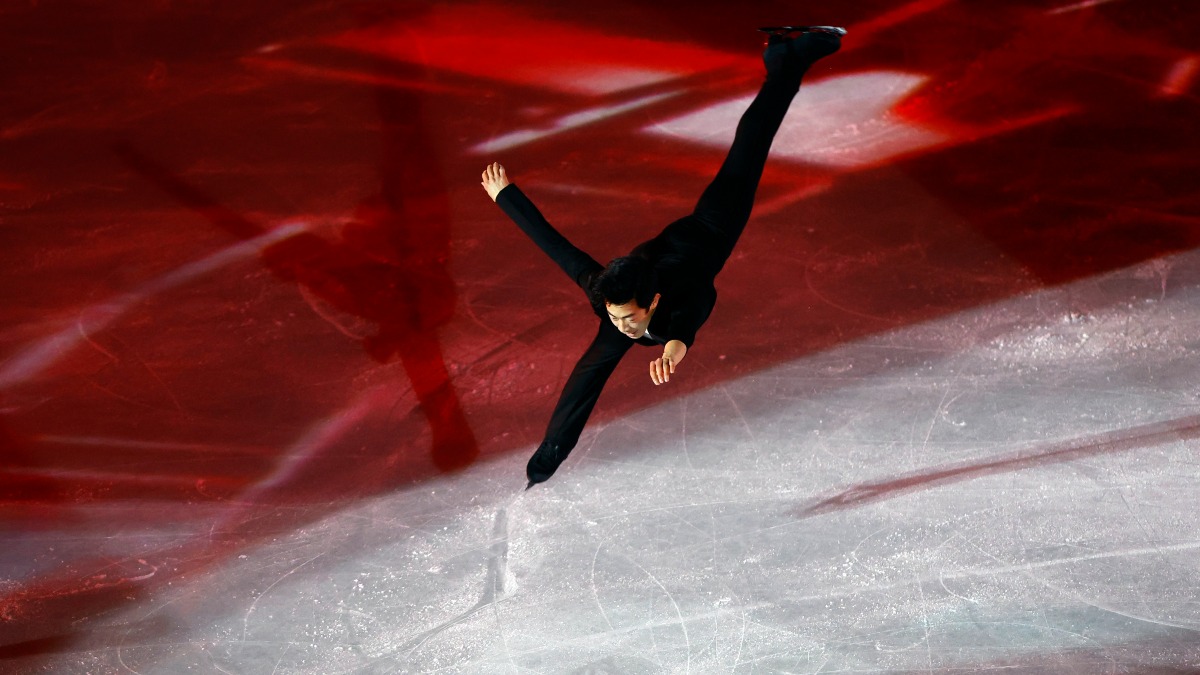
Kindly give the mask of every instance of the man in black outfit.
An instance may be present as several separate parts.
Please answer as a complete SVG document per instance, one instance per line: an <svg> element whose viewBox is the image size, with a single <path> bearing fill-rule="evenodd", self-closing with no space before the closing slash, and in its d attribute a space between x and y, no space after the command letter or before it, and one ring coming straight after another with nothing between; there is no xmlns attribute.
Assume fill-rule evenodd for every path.
<svg viewBox="0 0 1200 675"><path fill-rule="evenodd" d="M702 194L693 213L668 225L660 234L604 267L557 232L516 185L510 183L502 166L495 162L484 170L481 183L491 198L587 295L594 312L600 319L597 335L572 371L551 417L544 440L527 464L528 487L548 479L572 450L609 376L632 344L663 347L662 356L649 363L650 378L656 386L667 382L688 353L698 330L711 313L717 297L713 283L749 219L758 183L773 139L808 68L818 59L838 51L843 30L826 26L800 29L782 29L771 35L763 55L767 73L765 81L738 124L734 141L717 175Z"/></svg>

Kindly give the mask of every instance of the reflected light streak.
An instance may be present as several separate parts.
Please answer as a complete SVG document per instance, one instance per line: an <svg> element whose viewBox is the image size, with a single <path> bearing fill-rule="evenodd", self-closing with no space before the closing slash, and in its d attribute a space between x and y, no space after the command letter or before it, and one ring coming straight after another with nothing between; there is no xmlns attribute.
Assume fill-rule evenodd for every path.
<svg viewBox="0 0 1200 675"><path fill-rule="evenodd" d="M1092 8L1104 4L1108 4L1117 0L1084 0L1084 1L1049 10L1048 13L1052 15L1056 15Z"/></svg>
<svg viewBox="0 0 1200 675"><path fill-rule="evenodd" d="M239 524L241 514L256 504L257 500L274 490L285 486L312 459L331 446L374 411L394 404L396 393L390 385L381 385L364 392L346 407L329 415L307 430L301 438L290 447L281 452L282 458L274 470L251 488L239 495L233 508L212 525L212 531L231 529Z"/></svg>
<svg viewBox="0 0 1200 675"><path fill-rule="evenodd" d="M637 67L628 65L616 67L603 64L556 64L543 70L542 76L551 87L569 91L577 88L582 93L602 95L669 82L680 75L676 72Z"/></svg>
<svg viewBox="0 0 1200 675"><path fill-rule="evenodd" d="M273 448L262 446L235 446L224 444L148 441L136 439L95 436L70 436L49 434L30 437L31 441L55 445L113 448L125 448L143 450L161 450L167 452L241 453L273 452Z"/></svg>
<svg viewBox="0 0 1200 675"><path fill-rule="evenodd" d="M1180 96L1188 91L1194 82L1198 71L1200 71L1200 58L1195 55L1190 55L1175 62L1172 66L1160 87L1159 94L1164 97L1175 97Z"/></svg>
<svg viewBox="0 0 1200 675"><path fill-rule="evenodd" d="M308 228L302 224L287 224L254 238L244 241L192 262L148 282L133 290L83 309L74 323L28 346L7 360L0 372L0 389L13 386L36 377L66 355L81 343L89 340L88 336L104 329L138 304L150 297L178 287L226 266L259 255L263 248L304 231Z"/></svg>
<svg viewBox="0 0 1200 675"><path fill-rule="evenodd" d="M908 21L922 15L936 10L954 0L915 0L915 1L885 12L874 18L848 27L855 39L848 46L853 47L856 42L860 42L871 34L885 30Z"/></svg>
<svg viewBox="0 0 1200 675"><path fill-rule="evenodd" d="M895 71L872 71L828 79L804 86L790 115L784 120L771 151L773 156L846 169L858 169L883 163L890 159L948 143L953 139L944 133L909 122L892 111L897 103L925 84L927 76ZM747 96L724 102L645 128L644 132L682 138L713 147L729 147L741 115L754 97Z"/></svg>
<svg viewBox="0 0 1200 675"><path fill-rule="evenodd" d="M399 23L349 31L324 39L326 45L477 78L575 94L606 95L740 63L743 57L684 43L673 43L608 34L586 26L532 17L512 8L474 4L435 3L422 16Z"/></svg>
<svg viewBox="0 0 1200 675"><path fill-rule="evenodd" d="M177 473L167 474L148 474L142 473L40 468L4 468L5 480L28 478L52 479L66 483L91 482L102 484L125 484L178 486L190 488L201 483L222 482L206 474L182 475ZM232 482L230 479L223 482Z"/></svg>
<svg viewBox="0 0 1200 675"><path fill-rule="evenodd" d="M820 180L801 187L780 196L755 204L753 208L754 215L761 217L782 211L795 204L815 196L833 187L833 182L829 180Z"/></svg>
<svg viewBox="0 0 1200 675"><path fill-rule="evenodd" d="M678 95L683 91L676 91L647 96L616 105L597 107L566 115L546 127L539 129L524 129L510 132L475 146L470 150L476 154L485 154L506 150L540 140L570 130L575 129L634 110L648 106Z"/></svg>
<svg viewBox="0 0 1200 675"><path fill-rule="evenodd" d="M393 77L357 70L310 65L293 60L261 57L245 57L243 61L246 65L261 68L265 70L285 72L300 76L342 82L349 82L378 87L387 87L405 90L415 90L432 93L473 97L479 95L477 90L422 80Z"/></svg>

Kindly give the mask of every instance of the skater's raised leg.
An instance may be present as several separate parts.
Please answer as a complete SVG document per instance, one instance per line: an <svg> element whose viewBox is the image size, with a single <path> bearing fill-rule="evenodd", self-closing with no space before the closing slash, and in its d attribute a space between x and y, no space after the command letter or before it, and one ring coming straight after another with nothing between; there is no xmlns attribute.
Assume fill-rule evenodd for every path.
<svg viewBox="0 0 1200 675"><path fill-rule="evenodd" d="M702 194L693 213L694 218L717 237L716 255L721 264L727 258L748 220L770 147L807 70L818 60L840 49L840 34L831 29L805 32L794 38L781 35L771 35L763 55L767 73L766 78L758 93L739 121L731 148L717 174Z"/></svg>

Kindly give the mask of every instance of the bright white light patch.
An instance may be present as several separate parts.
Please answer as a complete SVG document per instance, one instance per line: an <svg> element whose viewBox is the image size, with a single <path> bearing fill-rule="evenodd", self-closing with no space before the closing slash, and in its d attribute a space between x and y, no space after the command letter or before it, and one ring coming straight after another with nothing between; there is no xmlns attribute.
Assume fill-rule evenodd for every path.
<svg viewBox="0 0 1200 675"><path fill-rule="evenodd" d="M564 116L544 127L517 130L478 144L472 148L472 153L483 154L498 152L541 140L547 137L584 126L653 104L678 94L680 92L669 92L645 97L615 105L591 108Z"/></svg>
<svg viewBox="0 0 1200 675"><path fill-rule="evenodd" d="M805 85L795 101L772 146L772 156L847 169L854 169L878 164L898 156L912 153L949 142L951 137L937 131L916 125L893 114L892 108L927 81L928 77L900 72L878 71L844 76ZM716 147L728 147L732 142L737 122L754 97L748 96L725 102L645 128L645 132L681 138Z"/></svg>
<svg viewBox="0 0 1200 675"><path fill-rule="evenodd" d="M1053 9L1047 12L1052 15L1062 14L1091 8L1114 1L1116 0L1084 0L1084 1Z"/></svg>
<svg viewBox="0 0 1200 675"><path fill-rule="evenodd" d="M679 73L658 70L626 67L609 67L586 64L575 66L553 63L537 73L529 71L531 81L543 81L550 89L593 95L605 95L669 81L679 77Z"/></svg>

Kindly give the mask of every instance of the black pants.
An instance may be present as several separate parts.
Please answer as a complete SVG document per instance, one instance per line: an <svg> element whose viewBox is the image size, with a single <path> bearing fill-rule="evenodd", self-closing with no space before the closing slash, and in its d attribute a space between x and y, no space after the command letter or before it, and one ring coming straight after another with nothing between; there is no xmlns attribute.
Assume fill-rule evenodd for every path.
<svg viewBox="0 0 1200 675"><path fill-rule="evenodd" d="M693 212L669 225L655 238L637 247L653 247L655 240L670 238L673 249L688 260L689 265L715 277L729 257L749 218L757 189L773 139L800 85L802 72L768 78L740 119L731 148L717 174L702 194ZM531 483L546 480L574 448L607 380L633 342L613 329L602 318L597 336L577 363L566 383L553 413L543 442L529 462L527 470Z"/></svg>
<svg viewBox="0 0 1200 675"><path fill-rule="evenodd" d="M730 255L749 219L757 190L773 140L800 86L800 74L767 79L739 121L733 142L717 174L701 195L693 212L667 226L659 237L668 236L675 240L677 248L682 242L686 249L685 256L698 263L715 277Z"/></svg>

